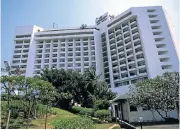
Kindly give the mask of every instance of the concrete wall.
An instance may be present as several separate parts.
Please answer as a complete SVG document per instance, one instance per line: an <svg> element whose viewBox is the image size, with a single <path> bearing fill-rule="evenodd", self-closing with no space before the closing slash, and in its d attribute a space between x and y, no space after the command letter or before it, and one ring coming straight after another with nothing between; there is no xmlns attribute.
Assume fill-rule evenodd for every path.
<svg viewBox="0 0 180 130"><path fill-rule="evenodd" d="M143 117L143 121L145 122L160 121L164 121L164 120L155 110L154 113L154 117L153 114L151 111L147 110L148 111L143 111L142 108L138 108L138 111L133 111L132 113L132 110L129 114L129 118L130 120L128 121L133 122L137 122L139 121L139 117ZM168 113L168 116L172 117L177 119L177 111L175 110L171 111ZM165 116L165 112L160 111L163 116Z"/></svg>
<svg viewBox="0 0 180 130"><path fill-rule="evenodd" d="M32 26L31 38L29 48L28 56L27 65L26 72L25 76L28 77L33 77L33 72L35 56L36 46L36 41L34 39L34 33L37 32L38 32L38 30L42 31L43 29L37 26ZM26 31L26 28L29 28L27 30L30 28L27 27L25 27L25 29Z"/></svg>

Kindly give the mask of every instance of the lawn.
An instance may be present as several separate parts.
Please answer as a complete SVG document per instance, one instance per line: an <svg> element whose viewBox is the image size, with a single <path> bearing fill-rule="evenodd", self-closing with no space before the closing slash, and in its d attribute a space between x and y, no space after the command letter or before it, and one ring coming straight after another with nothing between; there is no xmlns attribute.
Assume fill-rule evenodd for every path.
<svg viewBox="0 0 180 130"><path fill-rule="evenodd" d="M98 129L107 129L113 125L113 123L109 123L107 124L95 124L97 130Z"/></svg>
<svg viewBox="0 0 180 130"><path fill-rule="evenodd" d="M77 115L74 114L64 110L57 108L52 108L52 110L56 112L56 115L49 116L47 120L47 129L51 129L55 128L53 127L53 123L58 120L65 118L69 118L77 116ZM44 125L45 119L37 119L35 120L34 120L31 122L31 126L28 128L33 129L44 129L45 126ZM113 123L110 123L106 124L95 124L96 129L107 129L113 125Z"/></svg>
<svg viewBox="0 0 180 130"><path fill-rule="evenodd" d="M52 129L53 127L53 123L57 120L65 118L69 118L77 116L76 115L67 111L57 108L52 108L52 110L56 112L56 115L51 115L53 116L48 117L47 122L47 128ZM33 120L31 123L31 124L30 128L33 129L33 128L40 129L44 129L45 126L44 125L45 119L35 119L37 120Z"/></svg>

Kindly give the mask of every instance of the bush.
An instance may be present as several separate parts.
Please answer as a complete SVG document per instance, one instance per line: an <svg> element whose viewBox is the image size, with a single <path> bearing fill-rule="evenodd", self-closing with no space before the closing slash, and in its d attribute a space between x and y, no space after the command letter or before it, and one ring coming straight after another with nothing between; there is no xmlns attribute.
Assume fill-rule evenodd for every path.
<svg viewBox="0 0 180 130"><path fill-rule="evenodd" d="M110 112L107 110L97 110L94 114L94 116L103 120L109 120L110 116Z"/></svg>
<svg viewBox="0 0 180 130"><path fill-rule="evenodd" d="M83 117L81 117L77 116L79 117L66 118L59 120L54 123L55 127L55 129L92 129L96 127L93 125L93 121L91 119Z"/></svg>
<svg viewBox="0 0 180 130"><path fill-rule="evenodd" d="M91 108L83 108L79 113L79 114L89 116L93 116L94 114L94 110Z"/></svg>
<svg viewBox="0 0 180 130"><path fill-rule="evenodd" d="M94 123L99 124L103 123L102 122L99 118L94 117L90 118L92 119Z"/></svg>
<svg viewBox="0 0 180 130"><path fill-rule="evenodd" d="M96 100L94 106L95 111L96 110L105 109L107 110L109 108L110 104L108 100Z"/></svg>
<svg viewBox="0 0 180 130"><path fill-rule="evenodd" d="M74 106L72 108L72 112L75 113L79 113L83 108L84 107Z"/></svg>

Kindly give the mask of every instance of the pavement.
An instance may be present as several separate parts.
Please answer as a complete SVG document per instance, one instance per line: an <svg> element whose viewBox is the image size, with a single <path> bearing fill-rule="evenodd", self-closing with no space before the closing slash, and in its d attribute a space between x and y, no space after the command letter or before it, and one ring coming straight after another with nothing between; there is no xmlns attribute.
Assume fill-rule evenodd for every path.
<svg viewBox="0 0 180 130"><path fill-rule="evenodd" d="M162 125L156 125L146 126L142 126L143 129L179 129L179 127L180 129L179 124L164 124ZM135 128L140 129L142 128L139 126Z"/></svg>

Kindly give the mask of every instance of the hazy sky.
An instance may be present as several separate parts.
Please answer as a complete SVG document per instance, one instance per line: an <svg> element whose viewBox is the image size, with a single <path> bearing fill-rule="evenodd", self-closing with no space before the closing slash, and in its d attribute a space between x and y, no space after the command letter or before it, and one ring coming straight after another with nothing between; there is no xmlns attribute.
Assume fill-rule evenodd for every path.
<svg viewBox="0 0 180 130"><path fill-rule="evenodd" d="M1 0L1 16L2 20L1 22L2 32L1 57L1 61L7 60L10 61L12 56L14 43L13 41L15 29L16 26L27 25L37 25L43 28L49 29L52 28L54 21L60 27L76 27L82 25L80 24L94 25L96 16L98 17L106 12L109 12L109 14L114 14L115 16L126 10L131 7L144 6L163 6L166 10L171 18L171 21L175 29L174 28L175 40L179 41L178 31L179 25L179 0Z"/></svg>

